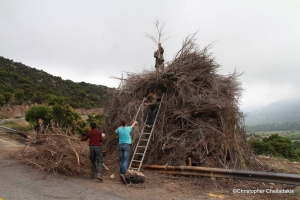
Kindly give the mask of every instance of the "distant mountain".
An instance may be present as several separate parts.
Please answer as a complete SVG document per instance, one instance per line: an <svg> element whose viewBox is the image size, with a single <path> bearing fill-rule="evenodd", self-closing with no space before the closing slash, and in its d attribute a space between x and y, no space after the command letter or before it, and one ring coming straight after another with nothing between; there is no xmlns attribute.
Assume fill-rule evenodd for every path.
<svg viewBox="0 0 300 200"><path fill-rule="evenodd" d="M76 83L70 80L62 80L62 78L54 76L43 71L32 68L21 63L15 62L0 56L0 105L8 102L10 98L14 95L14 99L13 104L35 104L33 103L41 104L54 97L63 97L66 103L70 104L74 108L88 108L102 107L109 99L113 89L109 88L106 86L90 84L84 82Z"/></svg>
<svg viewBox="0 0 300 200"><path fill-rule="evenodd" d="M276 123L295 122L299 122L300 120L300 100L290 100L288 101L279 101L271 104L267 106L262 109L255 111L249 113L245 119L245 124L249 126L265 124L272 123Z"/></svg>

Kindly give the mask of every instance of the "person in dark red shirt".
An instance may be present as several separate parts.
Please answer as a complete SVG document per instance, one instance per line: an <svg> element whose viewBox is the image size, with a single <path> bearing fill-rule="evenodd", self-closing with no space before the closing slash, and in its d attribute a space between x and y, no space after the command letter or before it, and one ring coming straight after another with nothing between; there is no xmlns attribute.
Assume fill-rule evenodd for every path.
<svg viewBox="0 0 300 200"><path fill-rule="evenodd" d="M102 136L102 132L100 130L96 129L96 125L95 123L91 123L90 125L91 129L86 136L81 139L81 141L86 141L89 139L90 158L91 164L91 173L92 171L91 177L93 178L95 177L96 169L96 160L97 162L97 179L100 179L98 180L103 181L102 174L103 158L103 154L102 150L101 143L103 140Z"/></svg>

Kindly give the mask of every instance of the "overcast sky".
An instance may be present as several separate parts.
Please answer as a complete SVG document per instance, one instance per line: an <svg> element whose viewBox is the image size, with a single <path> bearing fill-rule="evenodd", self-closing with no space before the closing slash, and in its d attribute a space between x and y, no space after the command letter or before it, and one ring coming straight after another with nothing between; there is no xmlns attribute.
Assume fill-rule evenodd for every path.
<svg viewBox="0 0 300 200"><path fill-rule="evenodd" d="M154 20L159 19L166 23L165 30L171 38L162 44L165 49L165 60L171 60L179 49L183 39L188 35L198 31L197 37L200 48L214 42L214 46L210 49L217 61L221 66L218 73L226 75L236 70L244 73L240 78L244 91L241 101L241 110L248 111L260 108L272 102L280 100L300 98L299 86L300 82L300 0L293 0L204 0L187 1L181 0L125 0L84 0L0 0L0 56L43 70L53 75L79 82L84 81L90 83L116 87L119 82L109 77L114 76L121 76L122 71L140 71L154 68L153 48L157 48L149 38L145 37L145 33L155 34Z"/></svg>

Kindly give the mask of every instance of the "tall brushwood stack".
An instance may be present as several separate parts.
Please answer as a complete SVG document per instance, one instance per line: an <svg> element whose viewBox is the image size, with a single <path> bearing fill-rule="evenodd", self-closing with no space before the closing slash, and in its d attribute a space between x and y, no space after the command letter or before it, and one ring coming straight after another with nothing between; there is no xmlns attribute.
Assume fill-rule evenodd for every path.
<svg viewBox="0 0 300 200"><path fill-rule="evenodd" d="M149 89L154 90L158 97L164 93L165 95L157 121L153 137L150 142L144 163L153 164L184 165L188 154L193 151L193 163L200 166L242 169L247 169L250 165L250 160L252 152L246 140L246 136L244 128L244 117L238 106L239 100L242 91L241 84L238 80L240 73L234 72L226 76L218 74L217 71L220 67L208 51L208 47L200 50L193 35L183 41L182 47L171 62L167 63L166 73L174 72L178 80L174 81L166 78L156 77L155 71L145 71L141 73L127 73L127 78L121 79L122 83L116 92L113 98L104 110L107 116L107 127L108 127L105 146L115 150L118 141L114 131L119 125L120 119L125 119L129 124L133 120L142 101ZM143 108L139 113L137 118L140 126L132 132L132 136L133 142L132 149L133 151L138 139L145 119L147 115L147 109ZM114 152L111 156L117 156Z"/></svg>

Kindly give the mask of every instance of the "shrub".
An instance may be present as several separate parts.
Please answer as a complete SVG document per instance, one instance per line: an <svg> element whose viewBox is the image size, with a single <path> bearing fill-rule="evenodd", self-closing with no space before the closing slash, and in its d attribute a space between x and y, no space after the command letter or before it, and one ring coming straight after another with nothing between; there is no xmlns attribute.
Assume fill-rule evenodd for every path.
<svg viewBox="0 0 300 200"><path fill-rule="evenodd" d="M75 122L81 119L80 115L74 111L72 107L70 105L66 104L64 105L56 104L52 107L53 111L53 122L58 124L63 127L68 127L72 126L74 128L73 124L75 124Z"/></svg>
<svg viewBox="0 0 300 200"><path fill-rule="evenodd" d="M105 118L104 114L97 114L95 116L91 115L88 115L88 120L87 118L88 123L94 123L92 122L96 123L98 128L100 129L104 129L105 127Z"/></svg>
<svg viewBox="0 0 300 200"><path fill-rule="evenodd" d="M261 141L255 140L250 141L250 143L255 153L260 154L269 154L290 159L295 159L295 160L299 159L299 158L294 148L291 140L287 138L279 136L278 134L272 134L269 138L265 138Z"/></svg>
<svg viewBox="0 0 300 200"><path fill-rule="evenodd" d="M264 141L256 140L251 140L250 143L252 148L256 154L262 154L278 156L277 152L275 151L273 146L271 144L263 142Z"/></svg>
<svg viewBox="0 0 300 200"><path fill-rule="evenodd" d="M1 94L0 95L0 106L2 106L6 103L5 96Z"/></svg>
<svg viewBox="0 0 300 200"><path fill-rule="evenodd" d="M31 107L27 112L26 111L25 120L32 124L32 125L37 123L38 119L42 118L43 119L45 124L49 124L53 117L52 108L48 106L42 105L38 105Z"/></svg>
<svg viewBox="0 0 300 200"><path fill-rule="evenodd" d="M293 144L294 149L300 149L300 141L294 141Z"/></svg>

